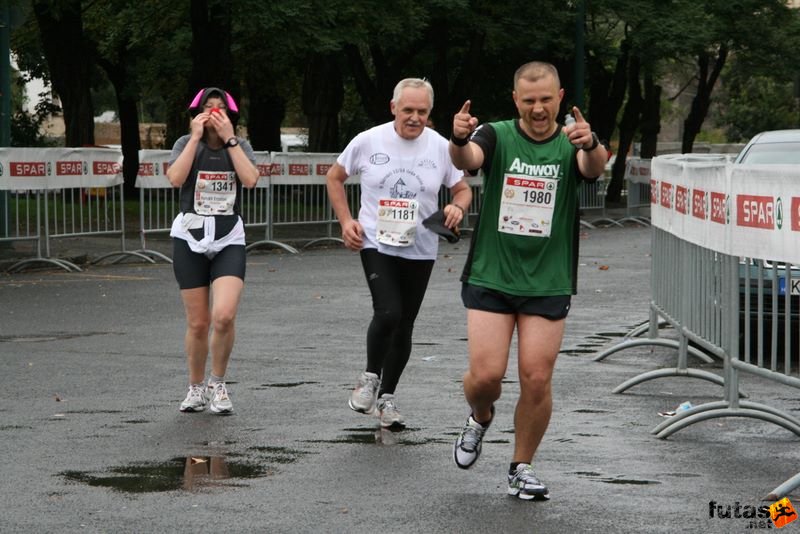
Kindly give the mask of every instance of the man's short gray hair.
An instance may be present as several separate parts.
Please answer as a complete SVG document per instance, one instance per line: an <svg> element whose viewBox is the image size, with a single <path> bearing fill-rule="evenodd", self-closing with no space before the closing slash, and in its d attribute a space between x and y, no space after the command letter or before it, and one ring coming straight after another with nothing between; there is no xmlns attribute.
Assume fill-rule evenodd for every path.
<svg viewBox="0 0 800 534"><path fill-rule="evenodd" d="M397 83L394 89L392 101L396 104L399 100L403 89L408 88L425 88L429 94L431 110L433 108L434 98L434 92L431 84L424 78L406 78Z"/></svg>

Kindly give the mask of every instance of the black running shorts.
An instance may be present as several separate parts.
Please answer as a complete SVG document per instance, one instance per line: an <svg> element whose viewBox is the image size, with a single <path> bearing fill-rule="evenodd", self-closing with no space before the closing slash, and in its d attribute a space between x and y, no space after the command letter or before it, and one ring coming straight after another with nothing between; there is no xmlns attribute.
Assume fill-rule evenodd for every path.
<svg viewBox="0 0 800 534"><path fill-rule="evenodd" d="M235 276L244 280L246 268L246 251L244 245L228 245L211 259L201 253L194 253L185 240L173 237L173 270L180 289L190 289L200 287L208 287L217 278L224 276Z"/></svg>
<svg viewBox="0 0 800 534"><path fill-rule="evenodd" d="M565 318L569 311L571 300L571 295L548 296L538 297L514 296L496 290L464 283L462 287L462 300L466 308L504 314L520 314L541 316L550 320L557 320Z"/></svg>

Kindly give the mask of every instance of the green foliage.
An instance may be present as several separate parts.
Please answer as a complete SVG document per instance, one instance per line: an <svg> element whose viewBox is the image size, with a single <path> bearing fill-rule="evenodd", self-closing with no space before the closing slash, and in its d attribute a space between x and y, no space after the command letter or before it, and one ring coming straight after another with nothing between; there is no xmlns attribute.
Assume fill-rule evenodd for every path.
<svg viewBox="0 0 800 534"><path fill-rule="evenodd" d="M41 100L36 106L33 114L28 113L20 107L13 113L10 124L11 146L16 147L45 147L55 145L53 141L42 134L42 124L54 114L60 112L60 108L47 100Z"/></svg>
<svg viewBox="0 0 800 534"><path fill-rule="evenodd" d="M723 79L723 95L720 100L725 103L715 110L715 119L721 124L725 124L728 140L743 142L748 140L754 135L762 131L800 127L800 109L794 93L794 84L790 81L784 81L778 78L761 75L751 75L738 69L731 69Z"/></svg>

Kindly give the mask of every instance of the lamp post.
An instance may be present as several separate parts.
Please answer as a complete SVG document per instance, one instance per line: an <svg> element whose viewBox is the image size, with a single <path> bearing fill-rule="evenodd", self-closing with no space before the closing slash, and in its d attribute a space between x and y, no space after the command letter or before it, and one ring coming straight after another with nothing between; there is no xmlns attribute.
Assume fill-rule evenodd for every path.
<svg viewBox="0 0 800 534"><path fill-rule="evenodd" d="M584 53L585 43L584 27L585 19L585 6L586 0L575 0L576 9L575 32L575 47L574 82L575 94L574 99L575 105L583 111L584 99L584 91L585 51Z"/></svg>
<svg viewBox="0 0 800 534"><path fill-rule="evenodd" d="M2 0L0 4L0 147L10 147L11 92L10 73L10 21L8 0ZM7 235L8 229L7 196L6 191L0 191L0 237Z"/></svg>

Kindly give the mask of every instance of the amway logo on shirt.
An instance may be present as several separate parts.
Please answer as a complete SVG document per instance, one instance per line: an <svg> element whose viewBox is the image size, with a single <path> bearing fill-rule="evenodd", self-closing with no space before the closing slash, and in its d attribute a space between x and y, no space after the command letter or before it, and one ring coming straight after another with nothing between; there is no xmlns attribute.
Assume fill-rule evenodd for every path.
<svg viewBox="0 0 800 534"><path fill-rule="evenodd" d="M516 172L530 176L547 177L557 177L559 174L560 164L533 165L522 162L519 158L515 158L513 162L509 168L509 172Z"/></svg>

